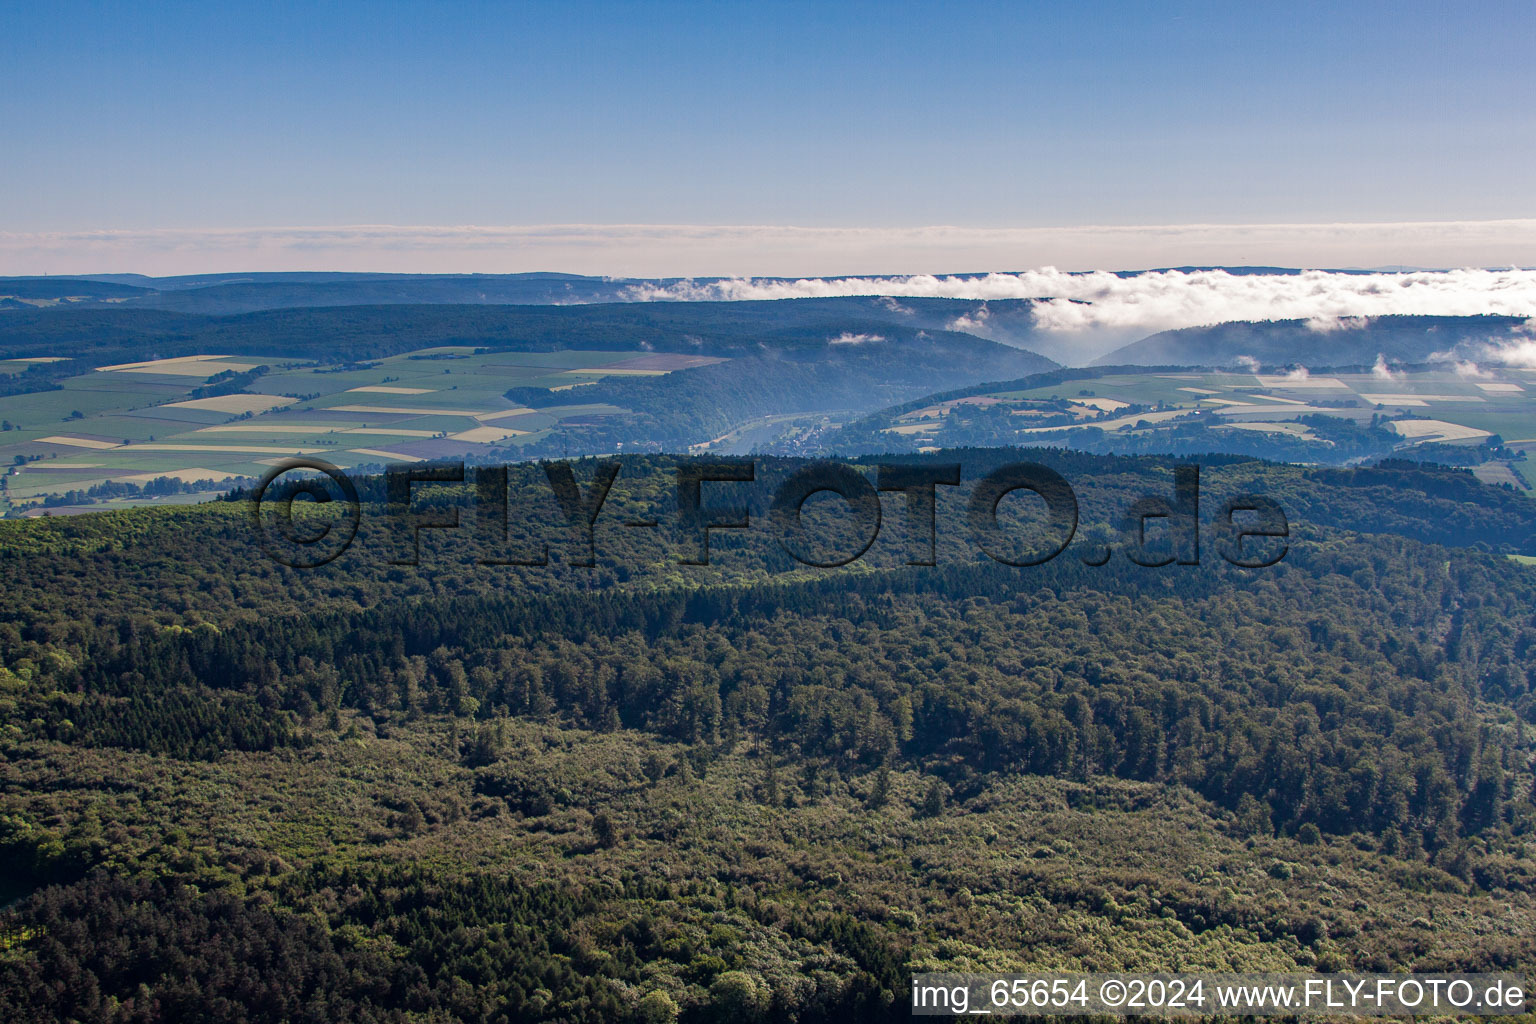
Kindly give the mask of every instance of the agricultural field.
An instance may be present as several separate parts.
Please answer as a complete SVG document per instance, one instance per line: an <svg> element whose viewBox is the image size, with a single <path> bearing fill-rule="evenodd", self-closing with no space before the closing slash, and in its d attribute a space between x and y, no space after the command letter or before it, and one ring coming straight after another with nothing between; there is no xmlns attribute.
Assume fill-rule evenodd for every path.
<svg viewBox="0 0 1536 1024"><path fill-rule="evenodd" d="M111 482L140 485L165 477L210 490L265 473L276 461L295 456L317 456L343 468L434 459L482 456L544 438L562 420L600 417L623 411L619 406L580 402L581 388L612 376L618 382L651 378L721 360L697 356L593 351L489 352L461 346L427 348L361 364L331 365L290 359L209 354L104 366L62 381L62 389L0 397L0 453L7 513L38 513L51 497L50 511L71 511L58 497ZM571 393L571 403L535 411L504 398L512 387L539 387ZM168 503L173 495L116 497L111 504ZM20 373L37 361L8 360L0 372ZM233 377L242 387L228 394L216 385Z"/></svg>

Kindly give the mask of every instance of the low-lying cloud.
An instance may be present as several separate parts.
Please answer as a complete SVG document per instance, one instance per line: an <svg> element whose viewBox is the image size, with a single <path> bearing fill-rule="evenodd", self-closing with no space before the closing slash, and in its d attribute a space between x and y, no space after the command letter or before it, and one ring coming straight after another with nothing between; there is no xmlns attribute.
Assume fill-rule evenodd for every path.
<svg viewBox="0 0 1536 1024"><path fill-rule="evenodd" d="M1369 326L1370 318L1362 316L1315 316L1307 319L1307 327L1311 330L1318 333L1331 333L1346 329L1362 329Z"/></svg>
<svg viewBox="0 0 1536 1024"><path fill-rule="evenodd" d="M1536 369L1536 317L1512 328L1507 338L1493 338L1474 348L1475 357L1484 362L1524 368ZM1447 358L1454 358L1453 354L1447 354ZM1470 364L1476 369L1476 363Z"/></svg>
<svg viewBox="0 0 1536 1024"><path fill-rule="evenodd" d="M1350 273L1317 270L1291 274L1233 274L1224 270L1162 271L1123 275L1108 272L1074 273L1048 268L1032 271L983 275L777 279L744 278L635 286L630 297L647 300L750 300L865 295L993 300L1034 298L1036 327L1051 332L1152 331L1243 320L1306 320L1313 330L1328 331L1364 326L1370 317L1385 315L1536 315L1536 271L1470 269L1397 273ZM957 329L985 330L983 317L970 315L952 325Z"/></svg>

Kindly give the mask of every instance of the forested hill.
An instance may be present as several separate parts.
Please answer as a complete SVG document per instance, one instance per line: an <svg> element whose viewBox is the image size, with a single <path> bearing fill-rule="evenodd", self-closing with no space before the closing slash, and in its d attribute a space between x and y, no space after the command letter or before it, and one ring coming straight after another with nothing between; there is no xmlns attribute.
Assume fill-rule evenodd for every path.
<svg viewBox="0 0 1536 1024"><path fill-rule="evenodd" d="M1161 332L1120 348L1095 360L1097 365L1180 365L1217 367L1306 365L1314 367L1372 365L1380 355L1399 363L1423 363L1436 353L1483 355L1478 351L1458 353L1458 347L1488 343L1499 348L1510 339L1510 330L1525 323L1524 317L1492 316L1380 316L1318 321L1296 320L1233 322Z"/></svg>
<svg viewBox="0 0 1536 1024"><path fill-rule="evenodd" d="M1457 472L1417 469L1310 471L1229 457L1203 466L1200 564L1148 567L1128 560L1119 517L1143 494L1173 495L1168 461L1023 450L959 450L907 461L962 464L962 485L939 487L935 566L910 566L905 497L895 493L870 553L841 570L793 562L763 520L773 493L802 463L759 458L752 484L708 483L704 502L748 505L755 527L713 532L710 566L681 566L675 458L624 458L595 532L593 568L575 566L588 549L564 530L542 466L515 467L508 496L511 538L486 538L466 504L463 530L423 530L420 565L391 564L401 538L380 514L381 482L361 480L363 530L355 547L319 570L289 570L264 557L241 502L0 523L0 864L18 902L0 916L0 1000L22 1020L125 1020L177 1014L221 1021L869 1021L902 1019L913 970L1515 971L1535 957L1536 572L1498 553L1536 544L1533 504ZM1050 563L1018 569L982 555L968 526L969 491L984 474L1020 458L1047 462L1070 482L1082 514L1070 547ZM1286 557L1262 570L1229 565L1212 521L1227 498L1256 492L1275 500L1291 522ZM466 500L468 486L418 487L418 510ZM479 563L535 550L542 537L552 556L543 568ZM837 543L849 525L822 503L805 511ZM571 468L586 488L598 466L586 459Z"/></svg>
<svg viewBox="0 0 1536 1024"><path fill-rule="evenodd" d="M38 307L54 311L89 306L213 315L226 315L282 309L390 305L558 305L608 303L646 303L678 291L706 295L724 279L628 279L555 273L491 274L293 273L231 273L158 278L129 274L66 278L48 277L0 278L0 312ZM742 303L763 310L786 310L788 302L845 316L927 328L952 328L957 318L999 340L1026 345L1034 332L1033 299L976 300L911 297L836 296L825 298ZM753 285L771 289L780 279L756 278ZM763 319L777 321L779 313ZM870 282L873 291L883 283Z"/></svg>
<svg viewBox="0 0 1536 1024"><path fill-rule="evenodd" d="M150 290L130 303L137 307L217 315L286 308L397 304L554 304L622 301L633 282L623 279L555 273L486 274L234 273L163 278L117 278ZM674 281L657 281L662 287Z"/></svg>
<svg viewBox="0 0 1536 1024"><path fill-rule="evenodd" d="M20 308L33 303L46 307L109 303L135 308L206 314L228 314L285 308L393 304L550 304L624 301L627 291L637 283L664 287L678 282L667 280L644 282L556 273L436 275L422 274L294 273L235 273L156 278L133 274L68 277L0 278L0 299L16 299L9 308Z"/></svg>
<svg viewBox="0 0 1536 1024"><path fill-rule="evenodd" d="M969 361L981 358L977 373L1031 372L1054 364L1028 351L975 338L962 342L953 325L983 304L959 300L922 300L896 309L879 299L791 299L768 302L684 302L554 306L405 305L286 309L229 316L207 316L137 309L105 308L12 310L0 317L0 356L66 356L101 364L213 352L302 358L321 354L328 360L364 360L438 345L476 345L498 350L541 351L560 349L635 350L730 356L777 352L789 355L822 349L840 339L844 344L881 338L888 329L909 337L926 328L964 346L953 353L955 370L964 372ZM1019 322L1028 318L1028 303L1015 303Z"/></svg>
<svg viewBox="0 0 1536 1024"><path fill-rule="evenodd" d="M124 283L72 278L40 277L0 278L0 312L28 309L34 304L44 307L64 304L105 302L118 303L154 295L153 290Z"/></svg>

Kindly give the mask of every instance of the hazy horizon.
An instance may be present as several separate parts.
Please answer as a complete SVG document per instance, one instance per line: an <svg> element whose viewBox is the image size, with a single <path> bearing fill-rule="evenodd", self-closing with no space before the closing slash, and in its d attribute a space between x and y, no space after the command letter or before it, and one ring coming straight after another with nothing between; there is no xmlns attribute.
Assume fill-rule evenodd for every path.
<svg viewBox="0 0 1536 1024"><path fill-rule="evenodd" d="M170 276L217 273L326 272L381 273L503 273L558 272L595 276L648 278L951 275L1043 269L1125 272L1187 266L1355 269L1501 267L1536 266L1536 218L1483 221L1311 224L1100 225L1069 228L963 228L944 226L881 229L758 225L591 224L447 227L382 225L18 232L0 229L0 274L61 276L124 273Z"/></svg>

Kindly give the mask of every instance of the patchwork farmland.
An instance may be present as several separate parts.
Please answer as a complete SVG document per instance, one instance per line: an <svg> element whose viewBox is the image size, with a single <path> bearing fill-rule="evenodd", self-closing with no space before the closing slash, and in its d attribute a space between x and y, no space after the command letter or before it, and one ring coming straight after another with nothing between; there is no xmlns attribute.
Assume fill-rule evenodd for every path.
<svg viewBox="0 0 1536 1024"><path fill-rule="evenodd" d="M344 468L488 454L499 447L514 455L519 446L544 437L564 419L601 417L623 410L610 404L581 403L579 387L613 377L620 381L649 378L721 360L695 356L593 351L489 352L463 346L423 349L358 365L330 365L284 358L209 354L104 366L63 380L61 389L0 398L0 463L5 466L3 499L10 514L40 514L51 497L51 511L69 511L56 497L111 482L141 485L162 477L219 490L237 479L256 477L284 458L312 454ZM527 386L572 392L570 404L534 410L506 400L508 389ZM189 501L183 493L112 499L92 506ZM235 375L253 375L239 392L204 394ZM0 374L18 374L40 360L0 361Z"/></svg>
<svg viewBox="0 0 1536 1024"><path fill-rule="evenodd" d="M1412 454L1433 445L1437 457L1447 457L1456 449L1497 445L1498 458L1465 460L1484 481L1530 491L1536 477L1525 458L1536 450L1536 371L1520 368L1448 369L1347 373L1132 372L1084 370L1081 376L1061 375L1037 387L987 388L907 404L859 424L876 445L919 450L968 444L996 444L1090 446L1090 450L1170 451L1171 431L1199 428L1198 439L1181 439L1203 451L1235 451L1259 454L1288 461L1341 462L1325 429L1330 422L1374 429L1384 445L1371 455Z"/></svg>

